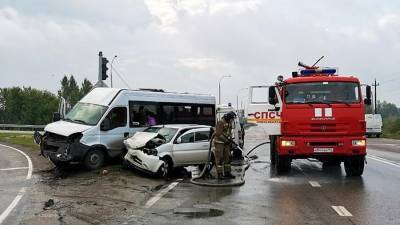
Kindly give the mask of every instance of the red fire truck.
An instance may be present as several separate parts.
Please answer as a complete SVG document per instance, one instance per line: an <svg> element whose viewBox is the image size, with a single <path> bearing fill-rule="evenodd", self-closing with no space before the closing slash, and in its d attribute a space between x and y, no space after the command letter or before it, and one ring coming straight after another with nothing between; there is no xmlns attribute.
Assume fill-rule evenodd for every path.
<svg viewBox="0 0 400 225"><path fill-rule="evenodd" d="M251 100L248 109L249 121L265 127L270 139L270 150L271 164L275 167L278 174L290 171L292 159L315 158L322 162L324 167L329 166L340 166L343 161L347 176L361 176L363 172L366 153L366 140L365 135L366 125L364 117L365 111L365 104L371 104L371 86L366 86L366 98L362 99L362 88L359 79L353 76L341 76L336 74L336 69L330 68L309 67L299 63L305 69L292 73L292 78L284 80L281 76L275 86L254 86L250 88L250 98L254 98L254 91L263 87L267 90L268 100L264 102Z"/></svg>

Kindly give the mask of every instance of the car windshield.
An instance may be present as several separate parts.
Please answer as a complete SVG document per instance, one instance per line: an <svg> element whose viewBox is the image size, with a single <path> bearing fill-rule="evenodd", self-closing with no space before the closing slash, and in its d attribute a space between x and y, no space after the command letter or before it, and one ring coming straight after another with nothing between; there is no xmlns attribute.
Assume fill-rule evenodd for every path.
<svg viewBox="0 0 400 225"><path fill-rule="evenodd" d="M287 84L285 88L285 102L291 104L324 103L328 104L341 103L347 104L352 103L356 103L360 101L359 90L359 84L351 82L314 82L310 83L305 83Z"/></svg>
<svg viewBox="0 0 400 225"><path fill-rule="evenodd" d="M106 112L107 108L106 106L97 105L88 103L77 103L65 117L64 120L88 125L96 125L103 115Z"/></svg>
<svg viewBox="0 0 400 225"><path fill-rule="evenodd" d="M170 142L171 140L177 132L179 130L175 128L156 127L150 127L146 129L145 128L144 132L155 133L157 133L163 136L166 140L166 142Z"/></svg>

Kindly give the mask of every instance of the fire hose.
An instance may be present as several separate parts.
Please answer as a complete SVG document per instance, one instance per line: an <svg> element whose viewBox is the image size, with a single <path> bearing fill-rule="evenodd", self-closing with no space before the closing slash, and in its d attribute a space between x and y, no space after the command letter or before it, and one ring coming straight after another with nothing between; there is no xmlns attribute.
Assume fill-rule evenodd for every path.
<svg viewBox="0 0 400 225"><path fill-rule="evenodd" d="M198 176L193 177L190 181L192 183L198 185L206 186L219 187L236 186L244 184L244 181L239 183L230 184L224 183L217 184L213 183L202 183L195 180L197 180L203 177L206 173L206 170L209 174L212 168L212 164L211 159L212 161L211 154L212 144L214 137L214 135L211 136L210 142L207 162ZM256 149L263 145L270 143L269 141L265 142L259 144L254 147L244 155L244 150L236 143L232 140L230 140L231 144L241 151L244 156L247 165L246 170L249 166L249 159L248 155L254 151Z"/></svg>

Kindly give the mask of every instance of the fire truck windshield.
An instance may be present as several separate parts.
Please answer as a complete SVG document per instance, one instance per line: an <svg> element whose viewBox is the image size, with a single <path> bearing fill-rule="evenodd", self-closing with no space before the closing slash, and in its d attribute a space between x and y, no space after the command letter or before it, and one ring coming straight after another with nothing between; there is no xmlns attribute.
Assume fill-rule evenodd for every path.
<svg viewBox="0 0 400 225"><path fill-rule="evenodd" d="M308 83L299 83L287 84L285 87L285 102L289 104L307 104L318 103L331 104L344 103L342 104L356 103L360 102L360 88L358 83L348 82L312 82Z"/></svg>

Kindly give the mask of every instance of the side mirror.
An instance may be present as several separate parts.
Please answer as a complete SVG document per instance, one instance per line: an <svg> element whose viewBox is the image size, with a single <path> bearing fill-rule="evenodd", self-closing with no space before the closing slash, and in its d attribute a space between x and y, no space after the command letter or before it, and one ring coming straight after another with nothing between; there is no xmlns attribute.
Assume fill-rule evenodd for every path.
<svg viewBox="0 0 400 225"><path fill-rule="evenodd" d="M111 130L111 121L109 117L105 117L105 118L100 125L100 130L102 131L106 131Z"/></svg>
<svg viewBox="0 0 400 225"><path fill-rule="evenodd" d="M367 105L371 105L372 103L371 99L365 98L364 100L364 104Z"/></svg>
<svg viewBox="0 0 400 225"><path fill-rule="evenodd" d="M269 104L274 105L277 103L276 95L275 86L270 86L269 89Z"/></svg>
<svg viewBox="0 0 400 225"><path fill-rule="evenodd" d="M371 86L367 85L366 88L366 98L364 100L364 104L369 105L373 104L372 103L371 96L372 95L371 92L372 94L371 90Z"/></svg>
<svg viewBox="0 0 400 225"><path fill-rule="evenodd" d="M180 136L176 141L177 145L178 144L182 143L182 140Z"/></svg>
<svg viewBox="0 0 400 225"><path fill-rule="evenodd" d="M61 116L59 112L54 112L53 117L53 122L59 121L61 118Z"/></svg>

